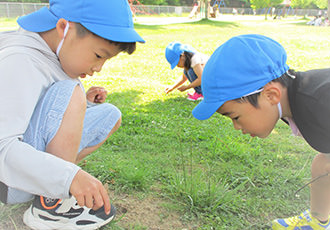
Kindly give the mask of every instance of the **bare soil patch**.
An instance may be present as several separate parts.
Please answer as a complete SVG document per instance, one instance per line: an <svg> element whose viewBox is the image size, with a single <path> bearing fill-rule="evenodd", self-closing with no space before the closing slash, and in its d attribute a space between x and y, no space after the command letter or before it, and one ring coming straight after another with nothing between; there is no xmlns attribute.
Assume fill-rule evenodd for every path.
<svg viewBox="0 0 330 230"><path fill-rule="evenodd" d="M113 204L117 209L117 214L115 219L116 225L124 229L138 229L161 230L167 230L171 229L176 230L184 230L197 229L196 224L192 223L185 223L182 221L180 213L168 209L164 207L165 200L149 196L141 198L136 196L125 194L117 194L112 191L111 190L110 195ZM24 212L29 206L31 202L25 204L13 206L0 204L0 230L31 230L23 223L22 219Z"/></svg>

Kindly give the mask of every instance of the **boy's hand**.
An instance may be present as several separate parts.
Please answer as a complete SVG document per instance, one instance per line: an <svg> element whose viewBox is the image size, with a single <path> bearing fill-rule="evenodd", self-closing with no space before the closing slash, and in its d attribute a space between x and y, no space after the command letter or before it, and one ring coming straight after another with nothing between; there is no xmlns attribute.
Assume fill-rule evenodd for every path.
<svg viewBox="0 0 330 230"><path fill-rule="evenodd" d="M75 176L73 180L70 188L70 192L76 199L79 206L85 206L92 209L96 210L104 205L104 210L106 214L109 214L111 208L110 204L110 200L107 192L101 182L91 175L84 171L80 169Z"/></svg>
<svg viewBox="0 0 330 230"><path fill-rule="evenodd" d="M102 87L92 86L91 89L90 87L86 93L87 100L94 103L103 103L105 100L107 95L107 91Z"/></svg>

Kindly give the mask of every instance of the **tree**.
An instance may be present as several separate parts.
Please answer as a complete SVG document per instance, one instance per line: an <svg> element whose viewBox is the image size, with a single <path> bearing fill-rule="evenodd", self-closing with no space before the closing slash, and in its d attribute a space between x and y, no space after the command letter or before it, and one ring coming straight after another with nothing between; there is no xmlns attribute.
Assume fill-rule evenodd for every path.
<svg viewBox="0 0 330 230"><path fill-rule="evenodd" d="M330 0L315 0L313 1L316 6L321 9L326 9L327 7L327 14L329 17L330 13Z"/></svg>
<svg viewBox="0 0 330 230"><path fill-rule="evenodd" d="M166 5L167 3L167 1L165 0L139 0L140 3L146 5Z"/></svg>
<svg viewBox="0 0 330 230"><path fill-rule="evenodd" d="M204 17L207 18L208 18L208 8L210 0L201 0L200 3L201 11L204 10Z"/></svg>
<svg viewBox="0 0 330 230"><path fill-rule="evenodd" d="M284 1L282 0L250 0L251 6L254 9L256 9L269 8L280 4ZM267 11L266 9L265 15L265 19L267 19Z"/></svg>
<svg viewBox="0 0 330 230"><path fill-rule="evenodd" d="M299 8L304 9L309 7L313 1L314 0L291 0L291 7L294 8Z"/></svg>
<svg viewBox="0 0 330 230"><path fill-rule="evenodd" d="M318 8L323 9L327 8L328 4L328 0L314 0L314 3Z"/></svg>

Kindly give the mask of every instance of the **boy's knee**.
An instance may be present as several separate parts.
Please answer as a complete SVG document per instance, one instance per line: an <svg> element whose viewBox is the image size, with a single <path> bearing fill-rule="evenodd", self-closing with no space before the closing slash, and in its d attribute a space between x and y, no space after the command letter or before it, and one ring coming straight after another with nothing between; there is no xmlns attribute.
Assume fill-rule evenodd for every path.
<svg viewBox="0 0 330 230"><path fill-rule="evenodd" d="M121 125L122 119L121 115L118 120L109 133L106 138L106 139L110 138L111 135L118 130Z"/></svg>
<svg viewBox="0 0 330 230"><path fill-rule="evenodd" d="M81 110L85 111L87 106L86 96L82 88L78 85L76 85L74 89L71 97L69 106L74 107L79 110Z"/></svg>
<svg viewBox="0 0 330 230"><path fill-rule="evenodd" d="M114 127L114 129L118 130L117 129L121 126L122 119L121 115Z"/></svg>
<svg viewBox="0 0 330 230"><path fill-rule="evenodd" d="M316 176L317 175L326 173L330 173L330 154L320 153L315 156L315 157L312 164L312 176Z"/></svg>

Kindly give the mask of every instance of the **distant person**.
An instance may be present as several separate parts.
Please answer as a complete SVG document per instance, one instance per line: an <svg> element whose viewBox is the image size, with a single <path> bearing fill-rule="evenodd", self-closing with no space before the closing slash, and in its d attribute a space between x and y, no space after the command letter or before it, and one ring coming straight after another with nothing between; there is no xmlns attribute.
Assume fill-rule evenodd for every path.
<svg viewBox="0 0 330 230"><path fill-rule="evenodd" d="M312 177L314 181L311 184L311 207L299 216L274 220L272 224L272 230L293 230L297 229L324 230L329 228L330 200L329 186L330 182L330 69L321 69L302 72L295 72L286 64L287 54L283 47L277 42L265 36L253 34L233 37L223 44L213 53L204 69L202 83L204 98L194 109L192 113L195 118L202 120L208 119L216 112L231 119L235 129L241 130L243 134L247 134L253 137L265 138L272 132L278 120L282 119L289 125L294 135L302 136L312 148L320 152L315 157L312 163Z"/></svg>
<svg viewBox="0 0 330 230"><path fill-rule="evenodd" d="M201 80L204 67L208 59L206 55L198 52L192 47L190 45L182 44L179 42L171 42L166 48L165 52L165 56L171 67L173 70L176 66L184 69L182 77L178 82L171 86L165 89L165 93L167 94L176 89L182 92L193 88L195 92L192 94L188 94L187 99L192 101L201 100L203 99L203 95L201 87ZM183 85L187 80L191 83L187 85Z"/></svg>
<svg viewBox="0 0 330 230"><path fill-rule="evenodd" d="M136 42L144 42L134 29L131 11L127 0L99 0L95 1L59 0L50 0L49 6L27 15L18 18L19 30L0 33L0 69L1 73L0 96L0 200L7 205L34 201L24 213L23 220L26 225L33 229L47 230L54 229L96 229L108 223L115 217L116 209L110 203L110 199L106 189L100 181L77 165L82 159L96 150L121 126L121 111L115 106L105 102L107 93L103 87L92 87L85 92L82 84L79 79L100 71L107 60L122 52L133 53L136 48Z"/></svg>
<svg viewBox="0 0 330 230"><path fill-rule="evenodd" d="M314 25L316 20L317 20L318 17L316 16L314 16L313 19L312 19L305 24L310 25Z"/></svg>
<svg viewBox="0 0 330 230"><path fill-rule="evenodd" d="M235 8L233 8L232 13L233 15L237 15L238 14L238 10Z"/></svg>
<svg viewBox="0 0 330 230"><path fill-rule="evenodd" d="M317 17L314 23L314 26L321 26L323 21L321 16L317 16Z"/></svg>

